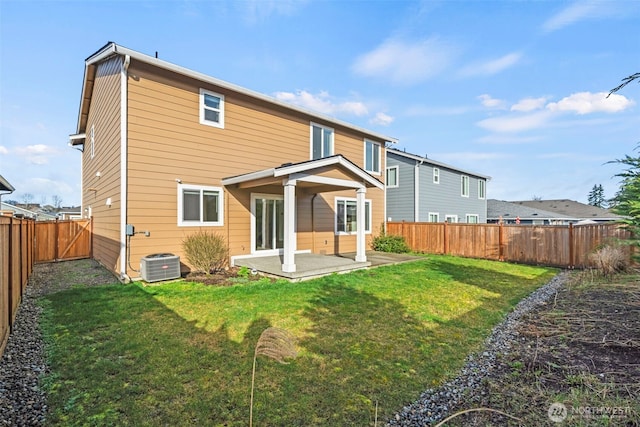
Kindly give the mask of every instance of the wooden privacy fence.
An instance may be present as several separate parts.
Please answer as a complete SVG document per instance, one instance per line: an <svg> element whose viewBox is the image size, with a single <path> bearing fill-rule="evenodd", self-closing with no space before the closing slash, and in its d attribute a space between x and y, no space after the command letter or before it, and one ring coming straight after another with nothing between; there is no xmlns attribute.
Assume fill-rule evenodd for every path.
<svg viewBox="0 0 640 427"><path fill-rule="evenodd" d="M86 258L91 257L91 246L92 232L90 220L38 221L0 216L0 356L2 355L20 304L35 262L45 262Z"/></svg>
<svg viewBox="0 0 640 427"><path fill-rule="evenodd" d="M74 220L38 221L35 227L35 262L45 262L89 258L92 256L91 250L92 246L92 222L88 219Z"/></svg>
<svg viewBox="0 0 640 427"><path fill-rule="evenodd" d="M622 240L630 238L630 232L618 224L613 223L575 226L556 226L483 224L430 223L387 222L387 234L403 236L410 248L417 252L440 254L447 254L466 257L573 268L584 268L594 266L588 255L600 245L618 239ZM625 247L630 256L631 248Z"/></svg>
<svg viewBox="0 0 640 427"><path fill-rule="evenodd" d="M10 332L30 275L33 269L34 257L34 247L35 221L30 219L19 219L0 215L0 352L0 356L3 354Z"/></svg>

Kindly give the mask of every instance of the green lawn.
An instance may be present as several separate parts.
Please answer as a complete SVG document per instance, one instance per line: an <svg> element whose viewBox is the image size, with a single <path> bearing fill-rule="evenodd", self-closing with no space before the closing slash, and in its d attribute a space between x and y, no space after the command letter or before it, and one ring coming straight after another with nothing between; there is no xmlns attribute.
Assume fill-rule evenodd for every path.
<svg viewBox="0 0 640 427"><path fill-rule="evenodd" d="M182 282L148 286L137 284L74 289L53 294L43 299L43 326L52 373L43 381L49 394L50 425L94 424L99 425L175 425L248 426L251 371L254 346L261 332L270 325L286 329L298 338L299 357L284 366L262 356L258 361L254 409L254 426L373 425L377 401L379 420L390 416L425 390L455 374L469 353L477 350L490 331L518 301L555 276L555 269L442 256L427 256L421 261L330 276L301 283L277 282L257 282L227 287L214 287Z"/></svg>

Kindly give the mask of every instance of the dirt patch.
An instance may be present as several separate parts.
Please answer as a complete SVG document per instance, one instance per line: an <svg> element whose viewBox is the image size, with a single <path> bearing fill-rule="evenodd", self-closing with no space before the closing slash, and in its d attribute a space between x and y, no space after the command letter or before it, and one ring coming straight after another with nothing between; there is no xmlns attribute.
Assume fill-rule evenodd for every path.
<svg viewBox="0 0 640 427"><path fill-rule="evenodd" d="M497 369L485 381L479 393L469 396L463 404L453 409L450 413L473 408L490 408L520 418L516 420L488 411L471 412L456 418L446 425L562 425L611 425L640 426L640 308L640 276L636 274L622 276L606 281L582 273L558 291L555 297L544 306L531 312L522 320L517 341L512 343L510 352L501 356Z"/></svg>
<svg viewBox="0 0 640 427"><path fill-rule="evenodd" d="M51 263L46 263L36 264L29 279L29 284L27 288L28 295L38 296L53 293L74 287L85 286L95 286L109 284L119 283L119 279L96 261L91 259L84 259L82 260L76 260Z"/></svg>
<svg viewBox="0 0 640 427"><path fill-rule="evenodd" d="M230 286L242 283L246 283L258 281L265 281L274 282L275 279L253 273L245 267L232 267L207 275L200 273L189 273L185 278L186 280L212 286Z"/></svg>

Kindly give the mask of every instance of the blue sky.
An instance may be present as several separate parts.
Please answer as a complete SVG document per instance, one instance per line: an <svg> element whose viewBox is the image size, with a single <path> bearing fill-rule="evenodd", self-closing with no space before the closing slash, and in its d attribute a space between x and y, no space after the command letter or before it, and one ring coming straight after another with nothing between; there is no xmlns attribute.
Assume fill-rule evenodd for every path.
<svg viewBox="0 0 640 427"><path fill-rule="evenodd" d="M165 60L399 139L398 148L493 178L487 186L488 197L506 200L554 199L565 198L585 202L593 185L602 184L607 198L618 190L620 166L606 163L633 153L640 140L640 85L633 83L606 100L605 95L625 77L640 70L640 1L634 1L273 1L18 1L0 0L0 173L16 187L16 193L2 198L22 201L28 192L36 203L51 203L54 194L66 205L80 204L80 153L67 146L68 137L76 128L85 58L109 41Z"/></svg>

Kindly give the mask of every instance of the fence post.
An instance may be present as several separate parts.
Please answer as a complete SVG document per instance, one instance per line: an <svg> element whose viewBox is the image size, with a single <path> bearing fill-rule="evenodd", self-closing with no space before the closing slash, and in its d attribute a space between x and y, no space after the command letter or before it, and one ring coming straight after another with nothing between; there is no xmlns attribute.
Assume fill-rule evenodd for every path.
<svg viewBox="0 0 640 427"><path fill-rule="evenodd" d="M89 258L92 259L93 259L93 227L94 226L93 221L93 217L90 217L89 219L90 223L90 227L89 246Z"/></svg>
<svg viewBox="0 0 640 427"><path fill-rule="evenodd" d="M569 225L569 268L574 270L575 266L575 261L574 256L575 258L574 238L574 234L573 225L571 222Z"/></svg>
<svg viewBox="0 0 640 427"><path fill-rule="evenodd" d="M447 226L448 224L446 220L445 219L443 230L443 242L444 248L443 252L444 254L448 254L449 250L448 233Z"/></svg>
<svg viewBox="0 0 640 427"><path fill-rule="evenodd" d="M58 249L59 244L58 240L59 234L59 220L57 217L55 221L54 236L54 243L55 241L54 248L54 262L59 260L58 259L59 253L59 247Z"/></svg>
<svg viewBox="0 0 640 427"><path fill-rule="evenodd" d="M9 221L8 237L9 241L8 256L9 260L8 267L8 305L7 316L9 328L9 333L11 333L13 329L12 319L13 303L13 254L14 250L13 246L13 223L14 219L12 215Z"/></svg>
<svg viewBox="0 0 640 427"><path fill-rule="evenodd" d="M499 247L499 261L504 261L504 234L503 225L500 221L499 226L499 237L498 241Z"/></svg>

